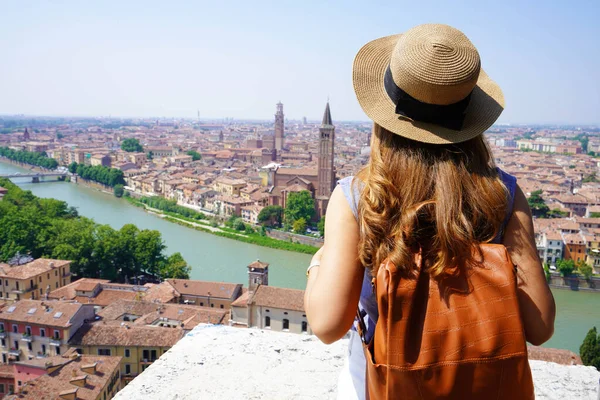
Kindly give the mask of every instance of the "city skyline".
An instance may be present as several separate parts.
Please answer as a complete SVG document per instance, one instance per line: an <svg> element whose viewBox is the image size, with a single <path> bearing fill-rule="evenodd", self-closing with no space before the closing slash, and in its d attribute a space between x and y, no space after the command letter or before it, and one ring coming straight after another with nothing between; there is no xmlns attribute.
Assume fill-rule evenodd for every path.
<svg viewBox="0 0 600 400"><path fill-rule="evenodd" d="M366 7L358 2L322 4L318 3L286 4L262 2L252 5L233 1L227 8L219 4L199 4L182 2L172 5L148 2L106 2L101 5L82 4L68 1L59 6L36 2L31 7L17 3L4 5L5 22L0 28L0 45L3 49L4 62L0 65L1 115L19 114L49 116L136 118L158 117L195 119L199 110L201 119L271 120L277 100L286 105L286 118L319 121L324 101L329 98L338 121L368 121L354 97L351 79L352 60L359 48L369 40L403 31L417 24L428 22L448 23L464 31L480 51L484 70L503 88L507 106L498 124L590 125L599 123L600 91L594 66L600 61L594 38L600 37L600 28L592 20L600 9L598 4L586 1L575 8L555 1L542 3L544 7L513 2L452 6L444 3L423 5L383 2Z"/></svg>

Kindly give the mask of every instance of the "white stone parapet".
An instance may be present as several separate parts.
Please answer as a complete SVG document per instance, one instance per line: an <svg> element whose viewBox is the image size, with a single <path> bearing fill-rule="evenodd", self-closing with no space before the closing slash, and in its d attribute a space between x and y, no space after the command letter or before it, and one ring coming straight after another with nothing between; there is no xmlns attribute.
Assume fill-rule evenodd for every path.
<svg viewBox="0 0 600 400"><path fill-rule="evenodd" d="M255 329L235 328L219 325L199 325L116 395L115 400L126 400L175 399L179 400L214 399L335 399L338 375L346 357L348 340L343 339L331 345L324 345L315 336L275 332ZM567 366L541 361L530 361L535 385L536 399L574 399L597 400L600 374L594 367Z"/></svg>

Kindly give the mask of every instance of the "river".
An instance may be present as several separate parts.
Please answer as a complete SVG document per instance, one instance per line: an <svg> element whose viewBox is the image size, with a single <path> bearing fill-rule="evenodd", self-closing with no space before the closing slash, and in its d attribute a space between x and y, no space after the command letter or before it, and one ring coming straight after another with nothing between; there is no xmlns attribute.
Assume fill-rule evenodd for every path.
<svg viewBox="0 0 600 400"><path fill-rule="evenodd" d="M216 236L171 223L131 205L124 200L84 186L61 182L44 182L35 184L24 178L14 180L22 189L30 190L38 197L50 197L65 201L70 205L76 207L81 215L92 218L99 223L107 224L118 230L125 224L132 223L143 229L155 229L161 232L168 253L180 252L192 267L191 278L195 279L241 283L247 284L247 265L257 259L270 263L269 274L269 284L275 286L304 289L306 280L304 271L310 260L309 255L266 248ZM578 292L557 289L553 291L557 305L557 315L554 337L544 345L548 347L569 349L578 354L580 345L589 329L594 325L600 327L600 293ZM16 166L0 162L0 174L27 171Z"/></svg>

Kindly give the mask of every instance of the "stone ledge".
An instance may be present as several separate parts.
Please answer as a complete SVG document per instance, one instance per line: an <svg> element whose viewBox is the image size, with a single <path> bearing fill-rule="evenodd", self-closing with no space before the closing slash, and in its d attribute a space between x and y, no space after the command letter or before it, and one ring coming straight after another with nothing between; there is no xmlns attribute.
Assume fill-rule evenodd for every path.
<svg viewBox="0 0 600 400"><path fill-rule="evenodd" d="M347 340L343 339L329 346L323 344L314 336L290 334L254 329L237 328L215 325L200 325L188 334L143 373L116 395L117 400L175 399L179 400L196 399L331 399L336 397L336 388L339 371L343 365L347 349ZM541 361L530 361L535 384L536 399L574 399L597 400L598 385L600 373L592 367L576 366L567 366Z"/></svg>

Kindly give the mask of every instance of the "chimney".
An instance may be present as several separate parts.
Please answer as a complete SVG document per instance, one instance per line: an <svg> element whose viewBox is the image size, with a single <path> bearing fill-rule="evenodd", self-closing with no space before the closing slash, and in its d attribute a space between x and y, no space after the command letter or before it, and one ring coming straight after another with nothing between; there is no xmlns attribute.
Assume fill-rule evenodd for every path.
<svg viewBox="0 0 600 400"><path fill-rule="evenodd" d="M55 268L55 266L54 262L50 262L49 265L51 268Z"/></svg>

